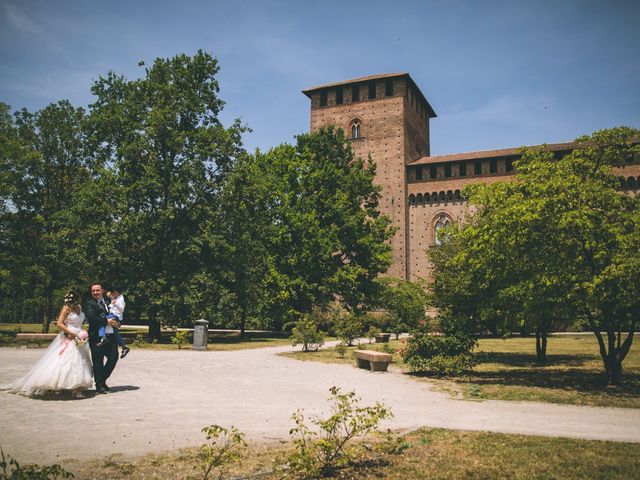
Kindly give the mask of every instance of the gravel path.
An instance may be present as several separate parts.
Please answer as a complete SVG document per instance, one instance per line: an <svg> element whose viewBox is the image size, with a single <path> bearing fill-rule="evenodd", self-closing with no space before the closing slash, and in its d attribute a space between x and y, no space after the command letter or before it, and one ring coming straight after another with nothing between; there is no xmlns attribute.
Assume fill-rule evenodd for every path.
<svg viewBox="0 0 640 480"><path fill-rule="evenodd" d="M346 390L355 390L365 406L381 400L393 411L395 417L384 426L410 430L422 426L634 442L640 443L640 409L581 407L538 403L490 401L478 402L455 400L444 394L432 391L428 383L416 381L399 373L373 373L347 365L332 365L288 359L275 354L291 350L290 346L228 352L162 351L135 350L125 359L120 361L109 382L113 392L107 395L91 395L84 399L75 400L63 394L45 399L31 399L0 391L0 446L19 461L45 463L60 462L69 457L82 459L119 453L136 455L203 443L202 427L212 424L237 427L253 440L275 440L288 438L291 414L300 407L308 414L326 413L329 388L334 385ZM0 384L9 383L24 374L45 350L0 348Z"/></svg>

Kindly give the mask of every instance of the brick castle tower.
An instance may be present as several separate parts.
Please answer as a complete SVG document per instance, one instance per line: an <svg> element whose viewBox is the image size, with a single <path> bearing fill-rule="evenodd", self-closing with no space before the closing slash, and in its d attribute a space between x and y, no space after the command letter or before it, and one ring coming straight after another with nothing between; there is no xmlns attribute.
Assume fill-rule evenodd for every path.
<svg viewBox="0 0 640 480"><path fill-rule="evenodd" d="M489 183L508 180L514 173L514 162L522 156L519 148L511 148L430 156L429 119L437 116L408 73L395 73L369 76L313 87L303 91L311 100L311 132L330 125L344 129L351 142L355 155L364 159L370 155L377 165L376 183L382 186L380 212L390 217L397 232L390 242L393 250L393 262L388 271L388 275L410 280L430 277L431 267L426 251L442 242L437 232L450 223L462 220L473 211L461 194L465 186L476 183ZM634 156L624 166L613 169L620 179L620 190L636 194L640 188L640 158ZM571 142L539 146L560 157L572 151L577 145Z"/></svg>
<svg viewBox="0 0 640 480"><path fill-rule="evenodd" d="M395 73L363 77L309 88L302 92L311 99L310 129L312 133L329 124L343 129L350 140L356 157L367 158L370 154L377 166L376 183L382 186L380 211L389 217L397 232L390 241L393 252L393 263L386 274L401 278L410 278L409 210L407 201L408 189L407 164L430 154L429 133L429 120L437 115L408 73Z"/></svg>

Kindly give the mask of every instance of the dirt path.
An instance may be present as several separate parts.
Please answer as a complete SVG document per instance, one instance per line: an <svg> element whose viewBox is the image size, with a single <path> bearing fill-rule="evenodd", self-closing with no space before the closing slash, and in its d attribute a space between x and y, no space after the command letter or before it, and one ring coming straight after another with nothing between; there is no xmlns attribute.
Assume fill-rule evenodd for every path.
<svg viewBox="0 0 640 480"><path fill-rule="evenodd" d="M72 457L82 459L119 453L136 455L203 443L202 427L212 424L238 427L249 439L268 440L287 439L291 414L300 407L310 414L326 412L330 387L335 385L347 390L355 390L366 405L381 401L393 410L394 418L385 425L394 428L411 429L424 426L633 442L640 442L640 410L567 406L538 403L489 401L479 402L461 401L431 390L428 383L415 381L399 373L373 373L346 365L333 365L298 361L277 356L277 352L290 351L289 346L232 352L158 351L136 350L119 363L109 383L113 393L74 400L68 398L33 399L0 392L0 444L5 452L24 462L53 463ZM0 348L0 384L13 381L25 373L44 351L39 349Z"/></svg>

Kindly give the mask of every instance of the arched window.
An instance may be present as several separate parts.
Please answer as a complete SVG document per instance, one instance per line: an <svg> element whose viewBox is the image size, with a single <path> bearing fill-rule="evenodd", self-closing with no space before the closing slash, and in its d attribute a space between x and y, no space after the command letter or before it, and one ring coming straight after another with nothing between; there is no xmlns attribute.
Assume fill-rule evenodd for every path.
<svg viewBox="0 0 640 480"><path fill-rule="evenodd" d="M415 195L414 194L410 194L409 197L409 204L411 205L415 205L416 201Z"/></svg>
<svg viewBox="0 0 640 480"><path fill-rule="evenodd" d="M461 200L461 191L459 190L455 190L454 194L453 199L459 201Z"/></svg>
<svg viewBox="0 0 640 480"><path fill-rule="evenodd" d="M451 224L450 218L446 215L442 214L442 215L438 216L435 222L434 227L434 233L435 245L442 245L443 242L446 241L446 237L442 231L443 229Z"/></svg>
<svg viewBox="0 0 640 480"><path fill-rule="evenodd" d="M361 125L359 120L356 120L352 122L351 127L351 139L357 139L361 138Z"/></svg>
<svg viewBox="0 0 640 480"><path fill-rule="evenodd" d="M422 195L420 192L418 195L417 193L416 200L417 204L422 204Z"/></svg>
<svg viewBox="0 0 640 480"><path fill-rule="evenodd" d="M430 195L427 191L427 193L425 193L423 197L425 202L425 203L429 203L431 200Z"/></svg>

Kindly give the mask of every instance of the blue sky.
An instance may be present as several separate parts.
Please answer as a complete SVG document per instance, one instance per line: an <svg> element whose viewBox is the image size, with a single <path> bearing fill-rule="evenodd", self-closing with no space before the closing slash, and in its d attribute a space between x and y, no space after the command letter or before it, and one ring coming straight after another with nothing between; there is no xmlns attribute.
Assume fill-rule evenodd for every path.
<svg viewBox="0 0 640 480"><path fill-rule="evenodd" d="M439 116L431 121L431 145L432 155L566 141L596 130L621 125L640 127L640 0L535 0L526 1L458 0L278 1L272 0L126 1L80 0L56 1L0 0L0 100L16 108L35 110L66 97L79 107L91 104L90 82L111 70L133 79L145 73L137 62L205 50L220 59L220 96L227 102L222 117L226 125L238 116L254 130L245 136L245 147L267 149L283 142L294 142L294 136L309 129L309 101L300 91L307 87L376 73L409 72Z"/></svg>

